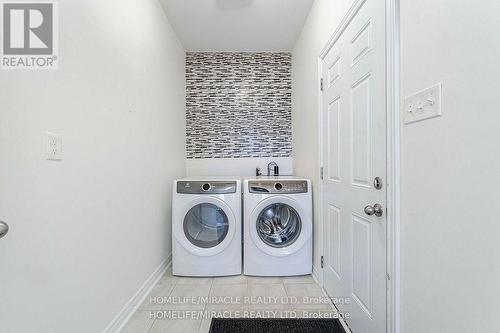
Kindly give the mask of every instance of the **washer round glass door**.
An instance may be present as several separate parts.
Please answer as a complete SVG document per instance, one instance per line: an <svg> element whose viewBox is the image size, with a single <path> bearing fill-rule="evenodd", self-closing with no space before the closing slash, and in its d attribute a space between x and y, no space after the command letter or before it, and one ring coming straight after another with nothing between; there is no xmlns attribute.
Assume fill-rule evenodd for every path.
<svg viewBox="0 0 500 333"><path fill-rule="evenodd" d="M274 203L267 206L258 214L256 223L257 233L260 239L266 244L275 248L282 248L292 245L298 238L301 232L302 224L300 216L294 208L284 203Z"/></svg>
<svg viewBox="0 0 500 333"><path fill-rule="evenodd" d="M208 248L212 248L222 243L227 236L229 229L229 221L228 217L222 208L212 203L208 203L204 202L196 205L190 208L184 218L183 225L184 234L190 243L197 247L206 249Z"/></svg>
<svg viewBox="0 0 500 333"><path fill-rule="evenodd" d="M283 257L291 255L302 249L305 244L311 239L312 231L312 218L301 207L300 202L289 196L278 195L274 196L272 195L257 203L251 213L247 215L245 225L250 235L250 239L257 249L269 255L277 257Z"/></svg>

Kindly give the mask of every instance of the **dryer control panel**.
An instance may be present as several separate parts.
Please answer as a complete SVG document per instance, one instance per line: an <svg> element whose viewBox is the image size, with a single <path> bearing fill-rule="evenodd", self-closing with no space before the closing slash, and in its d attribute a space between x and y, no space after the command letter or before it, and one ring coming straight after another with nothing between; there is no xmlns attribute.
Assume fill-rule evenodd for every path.
<svg viewBox="0 0 500 333"><path fill-rule="evenodd" d="M249 181L249 192L252 193L279 194L278 193L289 194L308 193L308 185L307 181L295 180L282 180L284 181L276 180L258 180L256 181Z"/></svg>
<svg viewBox="0 0 500 333"><path fill-rule="evenodd" d="M228 181L177 181L177 193L186 194L225 194L236 193L236 189L237 187L236 182Z"/></svg>

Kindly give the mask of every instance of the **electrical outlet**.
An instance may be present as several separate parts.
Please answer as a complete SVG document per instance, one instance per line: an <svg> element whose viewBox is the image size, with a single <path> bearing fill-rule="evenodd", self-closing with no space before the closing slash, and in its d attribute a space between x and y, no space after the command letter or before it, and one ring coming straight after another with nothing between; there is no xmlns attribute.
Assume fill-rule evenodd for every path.
<svg viewBox="0 0 500 333"><path fill-rule="evenodd" d="M62 160L62 135L49 132L46 132L46 159L49 160Z"/></svg>
<svg viewBox="0 0 500 333"><path fill-rule="evenodd" d="M404 123L407 124L427 119L441 116L441 85L440 83L420 91L412 95L408 96L404 99L404 111L405 109Z"/></svg>

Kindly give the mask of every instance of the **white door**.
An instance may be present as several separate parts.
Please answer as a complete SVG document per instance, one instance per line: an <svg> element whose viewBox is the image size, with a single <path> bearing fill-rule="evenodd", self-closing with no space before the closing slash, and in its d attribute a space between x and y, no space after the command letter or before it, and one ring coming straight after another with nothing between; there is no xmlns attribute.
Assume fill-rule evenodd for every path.
<svg viewBox="0 0 500 333"><path fill-rule="evenodd" d="M346 321L354 333L381 333L386 331L386 211L378 217L371 208L377 204L386 209L386 112L385 2L381 0L367 0L355 15L322 61L323 92L322 97L322 150L323 170L322 197L324 236L324 286L330 296L340 298L336 305L342 313L348 313L351 317ZM382 180L382 187L376 190L374 183L376 176Z"/></svg>
<svg viewBox="0 0 500 333"><path fill-rule="evenodd" d="M7 117L14 112L4 109L0 111L0 175L0 220L10 225L10 230L5 234L7 230L6 224L0 223L0 234L4 235L0 240L0 333L28 332L36 326L42 332L48 320L42 317L48 313L39 300L46 296L45 287L45 282L48 276L45 267L50 259L44 250L47 245L43 242L46 232L43 224L33 218L29 207L36 205L35 188L26 171L30 167L24 147L23 136L24 132L13 127L14 121Z"/></svg>

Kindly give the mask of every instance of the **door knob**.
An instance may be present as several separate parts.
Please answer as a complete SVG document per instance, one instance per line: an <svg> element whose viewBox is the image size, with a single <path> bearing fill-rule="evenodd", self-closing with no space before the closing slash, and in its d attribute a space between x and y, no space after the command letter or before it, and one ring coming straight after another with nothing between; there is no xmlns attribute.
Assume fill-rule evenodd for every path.
<svg viewBox="0 0 500 333"><path fill-rule="evenodd" d="M9 227L7 223L0 221L0 238L4 237L8 232L9 231Z"/></svg>
<svg viewBox="0 0 500 333"><path fill-rule="evenodd" d="M372 206L371 205L367 205L364 209L364 212L368 215L370 216L375 215L378 217L382 216L383 214L383 209L381 205L380 204L376 204Z"/></svg>

